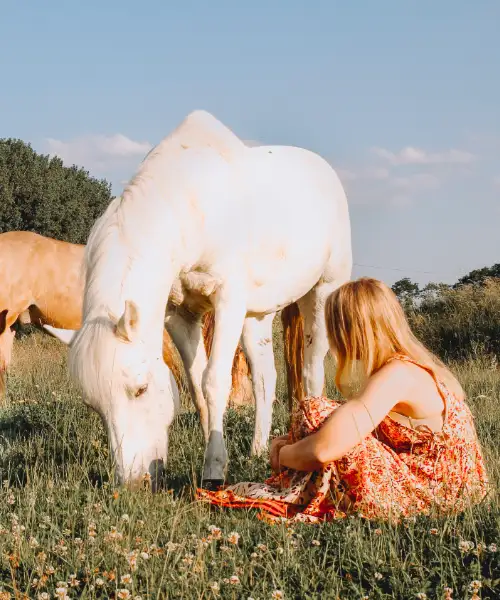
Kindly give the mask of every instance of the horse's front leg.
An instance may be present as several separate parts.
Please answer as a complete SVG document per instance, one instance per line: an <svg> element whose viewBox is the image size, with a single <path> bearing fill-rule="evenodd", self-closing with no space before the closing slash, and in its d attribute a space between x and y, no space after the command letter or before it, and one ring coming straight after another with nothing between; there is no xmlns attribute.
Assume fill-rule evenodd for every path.
<svg viewBox="0 0 500 600"><path fill-rule="evenodd" d="M17 314L8 316L8 310L5 309L0 312L0 401L3 402L6 390L5 380L6 372L10 364L12 356L13 343L16 332L11 327L17 318Z"/></svg>
<svg viewBox="0 0 500 600"><path fill-rule="evenodd" d="M202 391L202 376L207 364L206 354L203 343L201 327L201 319L190 314L179 307L176 311L168 310L166 321L166 328L179 352L183 362L190 394L199 414L202 428L207 443L209 432L208 425L208 413L207 404Z"/></svg>
<svg viewBox="0 0 500 600"><path fill-rule="evenodd" d="M209 438L205 453L205 457L202 481L202 486L208 489L214 489L224 483L227 460L227 453L223 433L223 419L231 388L231 371L235 353L242 331L246 310L246 302L242 293L244 289L239 281L230 286L224 285L215 293L213 299L215 318L215 324L211 352L207 367L202 377L202 389L208 405L209 429Z"/></svg>

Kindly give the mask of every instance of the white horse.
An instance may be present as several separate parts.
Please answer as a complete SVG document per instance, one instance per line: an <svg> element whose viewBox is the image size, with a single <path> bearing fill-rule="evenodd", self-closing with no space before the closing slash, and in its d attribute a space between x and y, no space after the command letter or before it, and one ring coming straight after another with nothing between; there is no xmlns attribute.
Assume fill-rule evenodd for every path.
<svg viewBox="0 0 500 600"><path fill-rule="evenodd" d="M169 427L178 405L178 393L162 359L162 333L167 305L166 326L182 357L194 402L199 412L206 441L202 486L213 487L224 481L227 456L223 433L223 418L230 389L232 360L240 337L250 364L256 405L253 453L261 453L269 439L276 380L272 343L272 323L275 312L299 306L304 329L304 392L309 395L321 395L324 384L324 359L328 349L323 306L327 295L351 278L352 260L350 220L345 192L334 170L324 159L305 149L283 146L246 146L235 134L206 111L194 111L146 156L134 177L93 226L86 248L86 276L82 326L70 342L69 367L72 375L81 386L87 403L100 413L108 432L120 482L134 483L163 463L167 453ZM201 315L212 307L216 318L211 354L207 364L201 333Z"/></svg>

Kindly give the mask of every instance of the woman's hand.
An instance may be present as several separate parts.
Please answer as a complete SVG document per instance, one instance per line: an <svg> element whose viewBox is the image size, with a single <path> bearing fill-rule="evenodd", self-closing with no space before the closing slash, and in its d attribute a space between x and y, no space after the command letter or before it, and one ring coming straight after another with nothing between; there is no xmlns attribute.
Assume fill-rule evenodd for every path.
<svg viewBox="0 0 500 600"><path fill-rule="evenodd" d="M279 454L282 447L289 444L288 435L278 437L274 438L271 442L270 451L270 460L271 468L274 473L277 473L281 470L279 460Z"/></svg>

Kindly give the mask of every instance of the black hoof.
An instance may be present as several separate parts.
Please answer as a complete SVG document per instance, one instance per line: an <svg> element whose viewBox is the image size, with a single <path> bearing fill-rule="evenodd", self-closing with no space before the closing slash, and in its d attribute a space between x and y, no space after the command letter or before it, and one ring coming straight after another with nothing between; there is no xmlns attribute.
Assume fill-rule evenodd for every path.
<svg viewBox="0 0 500 600"><path fill-rule="evenodd" d="M219 479L208 479L202 481L202 488L208 491L216 491L223 485L224 481L225 480Z"/></svg>

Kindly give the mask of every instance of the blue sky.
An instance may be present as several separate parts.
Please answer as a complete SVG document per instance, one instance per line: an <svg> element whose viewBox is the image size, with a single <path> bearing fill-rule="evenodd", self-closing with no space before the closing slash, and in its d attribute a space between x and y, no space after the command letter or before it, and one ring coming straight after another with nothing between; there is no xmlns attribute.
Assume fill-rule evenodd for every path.
<svg viewBox="0 0 500 600"><path fill-rule="evenodd" d="M0 95L0 137L15 137L30 141L36 150L59 154L69 164L76 163L111 181L117 195L145 153L193 109L202 108L213 113L244 139L303 146L322 154L337 169L346 187L350 204L355 264L354 276L371 275L390 283L406 275L419 282L436 281L452 282L471 269L500 262L500 40L500 3L496 0L452 0L305 1L287 0L240 2L187 0L183 2L112 0L77 2L47 0L42 3L0 0L0 69L2 88Z"/></svg>

